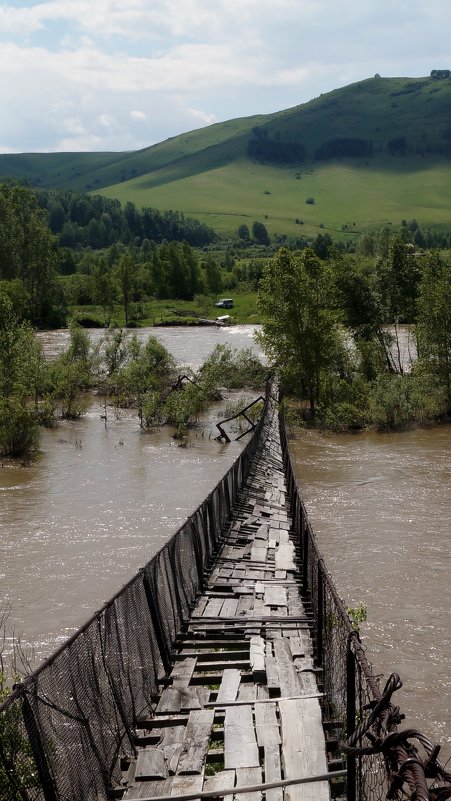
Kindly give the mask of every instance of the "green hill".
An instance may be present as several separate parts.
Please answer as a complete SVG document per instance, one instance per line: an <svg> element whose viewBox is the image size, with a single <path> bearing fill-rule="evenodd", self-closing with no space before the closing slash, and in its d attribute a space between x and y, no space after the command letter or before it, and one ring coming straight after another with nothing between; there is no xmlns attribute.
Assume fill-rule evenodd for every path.
<svg viewBox="0 0 451 801"><path fill-rule="evenodd" d="M93 191L141 206L177 209L223 232L235 231L241 223L264 222L270 233L312 234L324 229L346 237L384 223L399 225L402 218L416 218L421 225L451 229L451 77L436 78L371 78L333 91L294 108L272 114L232 120L181 135L134 153L82 153L0 155L0 175L25 178L41 188L61 187L81 191Z"/></svg>

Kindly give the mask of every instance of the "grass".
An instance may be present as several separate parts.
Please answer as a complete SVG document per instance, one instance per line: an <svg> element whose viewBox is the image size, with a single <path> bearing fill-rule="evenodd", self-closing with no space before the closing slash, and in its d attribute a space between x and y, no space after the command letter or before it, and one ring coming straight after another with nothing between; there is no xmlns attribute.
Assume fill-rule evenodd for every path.
<svg viewBox="0 0 451 801"><path fill-rule="evenodd" d="M399 225L401 220L415 218L421 226L451 227L451 160L449 156L429 155L451 145L451 79L400 78L370 78L335 90L294 108L271 114L231 120L182 134L137 152L107 153L6 154L0 157L0 174L28 178L39 186L89 191L159 209L177 209L206 223L224 235L231 235L243 223L263 222L271 235L278 233L314 235L324 230L339 238L353 238L356 233L388 224ZM306 165L282 167L254 163L246 157L248 143L257 128L271 139L302 143L307 153ZM358 137L372 143L374 156L367 161L360 159L315 163L315 149L324 142L338 137ZM410 155L406 158L387 156L387 143L398 136L407 138ZM314 197L314 204L305 204L308 197Z"/></svg>
<svg viewBox="0 0 451 801"><path fill-rule="evenodd" d="M176 325L186 324L191 325L195 324L196 317L215 319L225 313L230 314L232 323L245 324L256 324L260 322L257 306L257 293L238 293L228 290L222 296L232 297L234 301L234 309L226 310L216 308L212 302L209 307L200 309L196 301L164 300L154 300L140 303L145 315L138 322L138 327L149 327L167 322ZM100 306L89 305L81 306L70 307L70 315L82 318L88 317L101 323L104 321L103 310ZM120 327L125 325L125 319L122 307L116 304L110 318L111 324Z"/></svg>
<svg viewBox="0 0 451 801"><path fill-rule="evenodd" d="M222 234L233 234L243 222L250 228L255 220L264 222L270 235L285 233L295 236L313 236L325 230L335 238L347 239L385 224L400 225L402 219L416 219L422 227L451 227L451 166L431 157L419 163L417 159L393 157L366 164L355 160L305 166L299 169L253 164L245 160L155 187L149 187L146 177L102 190L102 194L118 198L122 201L131 200L138 206L153 206L160 209L176 207L187 215L196 217ZM315 204L305 203L309 197L314 197Z"/></svg>

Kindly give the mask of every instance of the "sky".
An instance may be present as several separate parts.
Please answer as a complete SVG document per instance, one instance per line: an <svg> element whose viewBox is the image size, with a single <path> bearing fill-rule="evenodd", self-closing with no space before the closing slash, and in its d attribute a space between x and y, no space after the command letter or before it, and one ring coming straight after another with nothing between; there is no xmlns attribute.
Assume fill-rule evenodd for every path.
<svg viewBox="0 0 451 801"><path fill-rule="evenodd" d="M0 152L105 151L137 150L184 132L229 119L273 112L298 105L331 90L379 74L383 77L428 75L432 69L451 68L449 38L451 15L449 0L396 0L208 0L12 0L0 3Z"/></svg>

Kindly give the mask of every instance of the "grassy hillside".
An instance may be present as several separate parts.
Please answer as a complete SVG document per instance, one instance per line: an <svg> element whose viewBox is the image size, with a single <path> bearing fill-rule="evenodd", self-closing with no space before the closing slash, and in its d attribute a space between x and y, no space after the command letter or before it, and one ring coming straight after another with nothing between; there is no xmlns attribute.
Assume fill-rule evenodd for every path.
<svg viewBox="0 0 451 801"><path fill-rule="evenodd" d="M375 77L331 92L300 106L273 114L228 121L172 138L154 146L134 153L32 154L0 156L0 174L25 177L42 187L60 186L79 191L94 191L142 206L177 209L196 217L224 233L235 231L241 223L264 222L270 233L313 234L324 228L339 236L348 236L383 223L399 224L402 218L415 218L424 226L451 227L451 103L451 79L379 78ZM248 141L255 138L256 128L258 137L277 144L294 143L303 145L306 155L304 163L280 164L257 162L247 156ZM327 160L314 159L318 147L337 138L358 138L370 149L364 157L339 157Z"/></svg>

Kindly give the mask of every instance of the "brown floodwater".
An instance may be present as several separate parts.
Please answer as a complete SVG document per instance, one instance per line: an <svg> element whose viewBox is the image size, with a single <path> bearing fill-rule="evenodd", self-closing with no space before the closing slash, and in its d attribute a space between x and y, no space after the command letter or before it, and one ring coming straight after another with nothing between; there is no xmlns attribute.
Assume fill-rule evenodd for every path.
<svg viewBox="0 0 451 801"><path fill-rule="evenodd" d="M110 411L106 428L101 416L103 409L94 398L87 416L42 433L40 459L29 467L0 467L0 599L11 604L10 622L26 642L34 641L37 661L52 651L143 565L199 504L239 453L242 443L222 445L214 441L215 423L221 416L221 407L215 408L191 438L188 448L179 448L166 429L147 434L140 432L136 416L125 412L117 419ZM444 754L451 754L451 562L449 516L451 501L451 426L443 426L394 434L334 436L306 430L291 446L313 526L341 596L348 605L366 604L369 621L361 629L375 672L388 676L392 670L399 672L405 684L396 701L409 716L408 722L444 744ZM138 330L139 338L155 334L182 365L198 366L218 343L255 348L252 327L240 326L233 328L177 328ZM55 354L66 344L68 333L64 331L40 334L47 354ZM100 338L103 332L94 331L94 339Z"/></svg>
<svg viewBox="0 0 451 801"><path fill-rule="evenodd" d="M34 643L36 662L49 654L145 564L218 482L242 449L244 441L222 444L215 441L216 422L224 417L225 403L215 404L199 428L192 432L187 447L179 448L168 427L149 433L140 432L137 416L129 410L116 417L112 409L108 410L106 426L102 417L104 410L99 399L92 398L86 415L76 421L61 422L56 429L41 431L39 460L26 467L6 462L0 469L0 608L10 605L9 623L25 644ZM237 326L233 328L196 328L140 329L137 333L143 341L150 333L160 338L179 364L197 367L218 343L259 351L253 339L254 327ZM53 331L40 334L46 354L53 355L67 345L68 331ZM91 331L93 342L101 338L103 332Z"/></svg>
<svg viewBox="0 0 451 801"><path fill-rule="evenodd" d="M405 685L393 699L408 716L406 725L417 727L433 740L443 743L443 756L451 756L451 561L450 538L451 480L451 426L446 425L398 433L337 436L306 431L290 444L296 465L296 472L316 536L340 595L350 607L363 603L367 608L368 621L360 627L375 674L383 674L385 680L393 670L399 673Z"/></svg>

